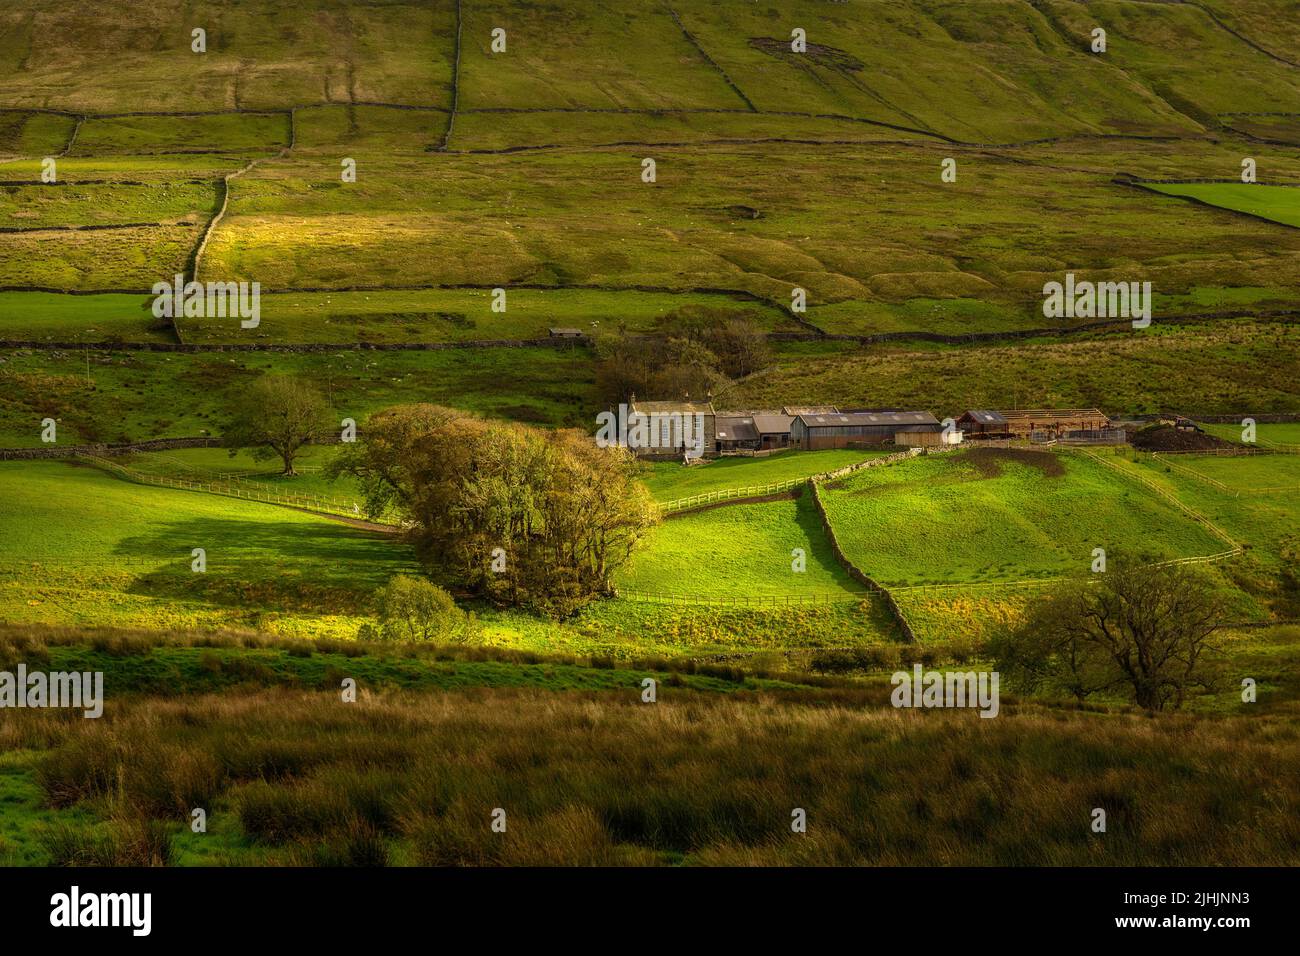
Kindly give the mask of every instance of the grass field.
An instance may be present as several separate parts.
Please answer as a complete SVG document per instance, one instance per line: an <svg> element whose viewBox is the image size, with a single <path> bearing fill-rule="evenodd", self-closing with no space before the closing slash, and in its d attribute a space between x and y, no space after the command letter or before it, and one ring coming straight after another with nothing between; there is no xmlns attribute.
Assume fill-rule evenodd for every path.
<svg viewBox="0 0 1300 956"><path fill-rule="evenodd" d="M259 627L272 632L302 636L351 634L368 615L368 595L392 575L413 568L412 555L392 537L359 531L336 522L297 511L206 494L133 485L89 468L60 463L0 463L0 480L7 513L0 557L3 574L3 616L7 621L64 624L104 623L149 628ZM207 569L203 574L191 570L192 548L205 549Z"/></svg>
<svg viewBox="0 0 1300 956"><path fill-rule="evenodd" d="M674 462L647 463L642 479L658 502L670 501L710 492L773 484L823 473L888 453L894 449L879 452L844 449L810 452L787 451L763 458L733 457L717 459L686 467Z"/></svg>
<svg viewBox="0 0 1300 956"><path fill-rule="evenodd" d="M1300 227L1300 191L1293 187L1272 186L1259 184L1223 183L1188 183L1184 184L1153 184L1147 187L1165 194L1191 198L1207 204L1245 213L1286 225Z"/></svg>
<svg viewBox="0 0 1300 956"><path fill-rule="evenodd" d="M1178 469L1165 460L1144 457L1136 462L1115 458L1115 464L1142 475L1174 493L1187 504L1199 510L1244 545L1252 559L1276 570L1289 538L1294 540L1300 517L1295 495L1284 492L1261 494L1246 491L1272 486L1274 482L1294 485L1297 475L1295 456L1279 456L1220 459L1241 466L1240 477L1229 467L1210 463L1210 457L1172 456L1174 465L1182 465L1185 458L1201 474L1214 474L1227 490Z"/></svg>
<svg viewBox="0 0 1300 956"><path fill-rule="evenodd" d="M621 575L620 584L629 588L668 596L691 595L729 602L738 597L808 597L841 599L863 591L834 559L809 495L805 493L797 499L720 507L671 519L659 526ZM803 551L807 569L801 572L792 570L796 549ZM700 568L709 568L708 577L701 579Z"/></svg>
<svg viewBox="0 0 1300 956"><path fill-rule="evenodd" d="M1100 464L1078 455L1022 450L974 449L943 456L925 457L882 468L865 470L822 492L826 508L843 550L867 573L887 585L1013 580L1088 572L1095 548L1149 551L1167 559L1217 553L1228 547L1202 526L1135 482L1129 483Z"/></svg>
<svg viewBox="0 0 1300 956"><path fill-rule="evenodd" d="M1255 427L1256 443L1259 447L1267 448L1271 446L1300 447L1300 421L1289 423L1257 423ZM1216 423L1200 423L1206 432L1234 443L1243 444L1244 427L1238 424ZM1243 419L1251 416L1243 415Z"/></svg>
<svg viewBox="0 0 1300 956"><path fill-rule="evenodd" d="M543 348L425 351L343 351L332 353L167 354L146 352L91 352L89 385L84 352L8 352L0 369L0 444L13 447L40 445L40 420L48 415L59 422L60 442L129 442L154 437L198 436L215 433L237 394L259 375L271 371L300 376L329 398L339 418L362 420L369 414L398 403L428 401L533 423L593 427L595 404L592 367L585 349Z"/></svg>

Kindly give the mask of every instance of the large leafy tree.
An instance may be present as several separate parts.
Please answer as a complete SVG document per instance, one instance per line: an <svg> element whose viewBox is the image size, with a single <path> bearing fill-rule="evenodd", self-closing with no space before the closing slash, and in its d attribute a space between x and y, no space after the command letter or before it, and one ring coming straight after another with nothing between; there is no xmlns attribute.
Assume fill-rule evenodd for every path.
<svg viewBox="0 0 1300 956"><path fill-rule="evenodd" d="M254 382L233 404L223 434L223 440L233 455L240 449L251 449L256 461L280 457L284 475L295 475L294 462L302 447L325 437L331 428L326 401L314 388L298 379L284 375L266 375Z"/></svg>
<svg viewBox="0 0 1300 956"><path fill-rule="evenodd" d="M343 449L334 466L335 473L349 473L360 481L371 515L395 507L403 514L422 559L434 577L449 586L466 589L502 603L527 606L561 616L611 588L611 578L655 520L656 510L645 488L634 478L638 467L626 449L597 447L589 436L477 418L437 406L415 405L390 408L367 421L362 441Z"/></svg>

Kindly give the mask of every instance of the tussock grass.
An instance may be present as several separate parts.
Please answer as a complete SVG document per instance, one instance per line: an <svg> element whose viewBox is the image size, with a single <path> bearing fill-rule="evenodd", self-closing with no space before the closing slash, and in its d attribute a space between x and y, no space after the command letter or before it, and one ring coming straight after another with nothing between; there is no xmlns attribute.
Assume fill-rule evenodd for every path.
<svg viewBox="0 0 1300 956"><path fill-rule="evenodd" d="M1300 839L1300 756L1295 725L1281 720L1106 716L1005 704L1001 718L984 721L973 713L895 711L866 697L816 700L763 694L724 698L666 691L656 706L625 697L487 690L438 695L378 694L346 706L335 697L281 690L170 701L143 700L103 721L71 724L41 764L41 787L50 801L107 802L153 820L178 821L181 805L168 802L202 755L206 793L187 791L180 803L208 797L216 818L234 813L248 860L334 865L398 862L442 865L669 863L745 864L1204 865L1294 864ZM1108 810L1108 833L1092 834L1088 826L1094 806ZM790 833L791 810L808 810L808 835ZM491 832L491 813L498 806L507 813L507 833Z"/></svg>

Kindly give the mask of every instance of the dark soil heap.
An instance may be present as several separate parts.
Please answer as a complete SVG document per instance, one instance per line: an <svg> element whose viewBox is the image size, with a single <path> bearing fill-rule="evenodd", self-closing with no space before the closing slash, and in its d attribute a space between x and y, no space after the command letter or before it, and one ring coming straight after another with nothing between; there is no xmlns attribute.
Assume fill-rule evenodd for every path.
<svg viewBox="0 0 1300 956"><path fill-rule="evenodd" d="M1131 442L1134 447L1140 450L1156 452L1165 451L1193 451L1235 447L1233 443L1201 431L1181 430L1169 424L1162 423L1149 426L1138 431L1132 437Z"/></svg>

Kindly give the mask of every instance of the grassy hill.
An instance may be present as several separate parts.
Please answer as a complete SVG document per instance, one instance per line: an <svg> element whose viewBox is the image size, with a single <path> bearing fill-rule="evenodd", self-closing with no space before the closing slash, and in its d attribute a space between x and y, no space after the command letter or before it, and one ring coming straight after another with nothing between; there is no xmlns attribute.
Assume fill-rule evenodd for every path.
<svg viewBox="0 0 1300 956"><path fill-rule="evenodd" d="M0 482L9 515L0 549L3 597L0 601L0 618L13 623L104 624L150 628L257 627L284 634L349 636L368 615L368 596L393 574L413 568L412 555L389 535L360 531L340 523L289 509L200 493L130 484L90 468L60 463L7 462L0 465ZM193 548L206 550L207 571L199 574L191 570Z"/></svg>
<svg viewBox="0 0 1300 956"><path fill-rule="evenodd" d="M1136 482L1128 482L1103 465L1081 455L1014 449L972 449L943 456L923 457L888 467L866 470L822 492L827 512L844 552L865 571L886 584L955 583L984 580L1012 581L1024 578L1088 572L1095 548L1149 551L1167 559L1223 552L1228 546L1202 526Z"/></svg>

